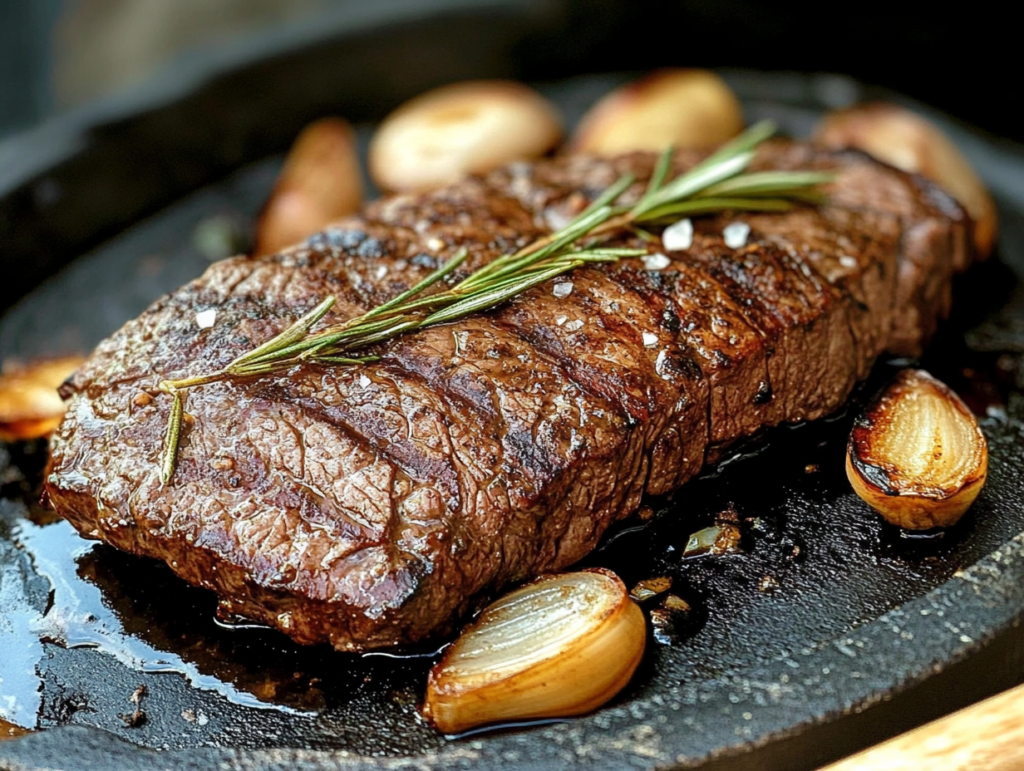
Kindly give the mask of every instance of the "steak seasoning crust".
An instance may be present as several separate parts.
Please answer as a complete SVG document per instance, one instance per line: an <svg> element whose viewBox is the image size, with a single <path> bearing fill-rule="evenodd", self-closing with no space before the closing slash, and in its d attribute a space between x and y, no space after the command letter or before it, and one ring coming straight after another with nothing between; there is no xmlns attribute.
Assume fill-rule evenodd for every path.
<svg viewBox="0 0 1024 771"><path fill-rule="evenodd" d="M298 641L353 651L405 645L438 637L495 592L514 582L568 566L590 551L610 524L634 511L642 496L674 490L736 440L781 422L815 419L839 407L881 352L915 354L949 307L951 274L966 266L969 223L959 205L935 186L853 152L836 153L778 140L760 149L756 168L837 169L827 205L779 214L729 214L697 219L691 248L666 253L671 264L651 271L638 259L584 269L525 293L497 310L408 335L381 348L381 361L363 366L306 366L275 376L216 383L189 391L177 470L168 487L160 483L160 456L171 398L156 389L160 381L213 371L279 332L330 294L339 299L323 325L355 316L410 287L464 245L470 253L465 272L550 233L626 171L639 180L624 198L639 196L655 160L641 153L609 161L577 156L516 165L424 195L386 198L302 244L277 255L219 261L204 276L159 301L104 342L63 389L68 415L53 439L48 499L84 536L165 561L179 577L218 593L222 612L274 626ZM665 251L629 234L615 243ZM217 311L213 328L198 328L197 313ZM677 172L699 159L679 154Z"/></svg>

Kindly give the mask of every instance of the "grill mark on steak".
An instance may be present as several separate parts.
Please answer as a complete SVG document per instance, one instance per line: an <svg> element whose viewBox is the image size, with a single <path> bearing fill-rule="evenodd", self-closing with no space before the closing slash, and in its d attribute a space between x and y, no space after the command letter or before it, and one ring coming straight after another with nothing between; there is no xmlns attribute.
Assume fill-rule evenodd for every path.
<svg viewBox="0 0 1024 771"><path fill-rule="evenodd" d="M634 425L643 425L644 464L640 482L657 476L659 490L663 488L662 474L673 480L678 473L690 477L701 468L707 433L706 419L707 387L699 368L689 363L689 354L679 348L676 333L665 327L661 303L648 303L639 293L612 280L603 270L579 269L572 274L573 291L562 299L547 291L534 292L512 301L495 315L501 323L559 362L577 384L620 403ZM639 500L642 484L632 497Z"/></svg>
<svg viewBox="0 0 1024 771"><path fill-rule="evenodd" d="M648 419L667 387L654 375L654 359L643 346L643 331L656 335L661 325L638 298L616 290L604 276L580 268L565 279L574 287L567 297L556 297L548 286L515 299L494 315L499 323L554 359L578 382L589 390L619 403L632 422L638 423Z"/></svg>
<svg viewBox="0 0 1024 771"><path fill-rule="evenodd" d="M453 406L462 404L470 420L474 413L485 421L481 428L494 432L503 444L504 455L499 482L514 485L511 511L525 523L539 523L541 531L535 544L555 544L554 553L540 557L547 564L567 564L579 557L575 554L560 557L557 550L569 520L547 515L552 509L552 497L573 496L573 510L603 512L623 505L615 481L631 473L629 466L638 455L639 436L630 426L618 404L585 389L552 360L485 314L469 320L454 335L451 328L425 330L423 343L398 345L391 355L400 366L415 371ZM511 563L524 572L538 557L521 553L528 547L517 537L505 550L516 552ZM521 533L526 524L521 524L508 530ZM517 482L525 470L530 478ZM486 541L496 542L493 533Z"/></svg>
<svg viewBox="0 0 1024 771"><path fill-rule="evenodd" d="M599 273L602 281L596 284L600 308L609 310L613 321L603 320L605 329L621 323L626 308L639 308L644 312L629 318L631 344L645 346L648 362L653 357L653 374L662 381L656 384L663 393L662 399L672 400L673 404L664 423L653 426L649 442L651 448L646 488L652 495L667 492L698 471L705 461L705 451L711 432L711 385L707 378L700 352L693 347L683 331L677 306L665 285L655 279L660 273L628 267L630 263L639 264L638 260L625 260ZM625 238L618 245L639 246Z"/></svg>
<svg viewBox="0 0 1024 771"><path fill-rule="evenodd" d="M751 435L767 423L760 394L770 390L762 335L748 323L743 312L721 285L701 269L677 260L660 272L641 269L639 261L624 260L608 271L611 278L648 296L662 298L678 323L678 333L685 346L697 356L699 366L709 384L708 416L709 442L713 448L725 445L741 437Z"/></svg>
<svg viewBox="0 0 1024 771"><path fill-rule="evenodd" d="M866 376L876 358L884 349L892 323L896 300L894 276L897 270L898 243L901 233L899 221L889 213L857 212L825 206L814 209L802 209L791 212L784 220L761 214L748 214L743 218L752 226L754 237L766 239L785 250L792 256L812 265L825 281L848 296L847 313L857 361L857 379Z"/></svg>
<svg viewBox="0 0 1024 771"><path fill-rule="evenodd" d="M897 355L919 355L923 341L932 337L939 321L948 314L951 298L951 278L954 272L965 269L971 260L970 238L971 224L966 214L956 201L932 182L918 175L908 175L881 162L870 163L871 157L855 149L832 153L810 145L774 142L753 163L751 168L810 169L838 169L837 180L827 187L831 205L852 211L890 214L899 217L903 232L899 250L899 275L896 286L897 296L887 349Z"/></svg>
<svg viewBox="0 0 1024 771"><path fill-rule="evenodd" d="M377 392L368 400L349 391L333 398L321 392L290 394L311 415L326 411L331 423L343 425L364 438L377 453L390 459L416 481L449 480L447 510L465 529L467 542L488 553L475 554L472 548L459 553L459 564L485 567L480 573L460 573L457 584L483 588L506 563L512 565L511 574L519 578L527 577L534 564L565 565L579 558L580 531L586 517L546 517L549 511L593 512L598 521L626 508L615 480L637 475L632 469L611 467L611 473L597 474L595 461L615 463L610 451L623 447L616 435L604 441L580 422L578 402L595 400L567 381L553 397L565 407L537 410L531 424L498 433L505 442L502 450L485 441L498 426L470 406L480 400L467 401L454 393L444 373L438 373L439 363L466 357L473 361L489 361L485 352L472 349L489 320L483 318L454 334L467 333L461 353L455 354L451 327L426 330L414 349L408 346L393 352L382 363L367 370L368 391L383 385L388 395ZM437 418L446 417L447 442L436 452L421 452L422 444L410 444L402 435L403 424L382 425L380 411L399 401L430 408ZM538 372L535 352L530 362L532 383L552 389L560 380L554 368ZM614 413L615 406L602 400L588 412ZM500 459L502 471L490 478L484 468ZM573 550L564 556L557 552L561 543L573 543ZM590 464L577 462L585 449L590 451ZM529 523L536 537L524 538L524 523ZM518 534L506 544L499 536L506 531ZM437 463L450 457L459 463L450 468ZM488 556L496 550L502 560L497 566ZM523 412L519 401L514 410L503 411L508 416ZM394 407L391 412L403 412L410 424L418 419ZM574 448L571 434L580 433L580 444ZM492 327L491 333L501 341L502 330ZM443 437L444 431L427 431L423 434ZM508 383L507 373L491 382ZM636 451L623 454L625 458L641 456ZM456 608L439 608L449 616ZM490 483L485 498L480 488ZM544 402L550 402L553 394L544 394ZM545 553L544 548L554 546L554 553Z"/></svg>
<svg viewBox="0 0 1024 771"><path fill-rule="evenodd" d="M852 386L852 375L848 361L851 344L844 334L846 326L841 298L816 275L811 267L767 243L757 243L748 238L747 245L734 250L725 245L721 235L722 221L716 218L698 223L693 248L682 258L696 263L720 283L743 310L748 323L763 334L767 355L768 382L773 396L765 405L768 424L819 417L824 410L842 400ZM805 351L819 352L809 362ZM829 360L830 354L839 360Z"/></svg>
<svg viewBox="0 0 1024 771"><path fill-rule="evenodd" d="M574 460L581 448L599 449L603 446L601 437L593 431L611 429L616 436L626 424L625 418L616 404L583 388L569 378L565 371L543 354L486 316L470 319L455 333L449 326L426 330L416 346L400 345L387 357L398 366L415 373L448 402L476 418L483 428L506 443L505 452L530 461L526 467L538 490ZM553 402L552 420L541 425L547 402ZM536 492L524 493L527 498L533 499Z"/></svg>
<svg viewBox="0 0 1024 771"><path fill-rule="evenodd" d="M381 361L358 368L299 367L286 375L219 383L189 392L186 408L197 420L183 435L178 469L170 488L159 485L159 457L168 406L166 395L138 407L133 397L161 380L216 368L272 336L330 293L339 299L325 323L351 317L420 280L462 244L470 250L466 271L545 234L627 170L640 178L626 197L639 195L654 159L637 154L607 162L573 157L513 167L427 195L385 199L301 246L272 257L217 262L205 276L157 303L102 344L68 385L69 414L54 437L47 492L52 502L86 537L101 538L122 549L163 559L183 579L218 592L224 609L272 625L301 642L326 642L346 651L392 646L435 638L494 591L530 575L567 566L591 549L609 523L630 513L643 494L672 490L735 440L769 425L834 410L880 350L918 348L945 308L949 282L968 225L944 193L862 156L777 143L759 154L759 165L840 169L830 206L778 215L745 214L699 220L693 249L675 253L664 271L644 271L639 260L575 271L571 295L556 299L549 286L537 287L498 310L406 336L383 348ZM739 217L752 226L748 247L728 250L720 236L723 225ZM215 328L197 330L195 312L217 308ZM680 168L697 156L679 155Z"/></svg>

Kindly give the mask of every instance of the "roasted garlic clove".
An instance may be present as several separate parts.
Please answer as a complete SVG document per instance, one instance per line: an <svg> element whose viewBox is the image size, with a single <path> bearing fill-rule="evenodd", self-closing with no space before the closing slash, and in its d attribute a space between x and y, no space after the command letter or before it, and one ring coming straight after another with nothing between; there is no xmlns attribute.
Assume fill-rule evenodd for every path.
<svg viewBox="0 0 1024 771"><path fill-rule="evenodd" d="M37 361L26 364L12 364L5 362L4 371L0 378L0 439L7 441L32 439L45 436L52 432L60 422L65 412L65 406L56 389L85 361L82 357L74 356Z"/></svg>
<svg viewBox="0 0 1024 771"><path fill-rule="evenodd" d="M256 236L256 254L272 254L308 238L332 222L355 212L362 202L363 188L354 132L349 123L339 118L325 118L309 124L299 135L289 153L273 190L260 216Z"/></svg>
<svg viewBox="0 0 1024 771"><path fill-rule="evenodd" d="M890 164L906 171L919 173L940 185L963 205L974 221L973 239L978 256L985 257L992 251L997 231L997 216L994 202L977 174L960 151L943 132L926 119L902 107L891 103L877 102L829 113L817 128L814 139L831 147L856 147Z"/></svg>
<svg viewBox="0 0 1024 771"><path fill-rule="evenodd" d="M429 675L424 715L444 733L458 733L480 725L504 721L584 714L602 705L626 685L643 655L646 639L645 620L639 607L630 599L621 580L611 572L598 569L541 578L491 604L451 647Z"/></svg>
<svg viewBox="0 0 1024 771"><path fill-rule="evenodd" d="M857 494L891 523L902 528L920 530L953 525L975 500L986 480L988 456L986 440L970 410L950 388L922 370L903 370L856 421L849 440L846 466L848 478Z"/></svg>
<svg viewBox="0 0 1024 771"><path fill-rule="evenodd" d="M716 146L739 133L744 125L741 105L735 95L720 77L710 71L695 69L664 69L617 89L596 103L583 117L570 142L570 151L610 156L636 151L660 151L669 146L698 149Z"/></svg>
<svg viewBox="0 0 1024 771"><path fill-rule="evenodd" d="M530 88L515 82L494 80L464 82L432 90L400 106L381 123L369 147L369 171L374 182L384 190L420 191L451 183L468 174L485 172L509 162L539 157L555 145L562 136L561 120L554 105Z"/></svg>
<svg viewBox="0 0 1024 771"><path fill-rule="evenodd" d="M738 526L729 522L717 522L713 526L703 529L692 534L689 538L682 554L684 559L708 555L720 556L721 555L742 553L743 550L741 546L742 534Z"/></svg>

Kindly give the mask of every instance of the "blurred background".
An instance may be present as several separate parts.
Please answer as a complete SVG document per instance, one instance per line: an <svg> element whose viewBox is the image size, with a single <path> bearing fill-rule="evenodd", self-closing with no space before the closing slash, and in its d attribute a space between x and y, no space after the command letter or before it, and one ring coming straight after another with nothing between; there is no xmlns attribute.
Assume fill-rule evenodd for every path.
<svg viewBox="0 0 1024 771"><path fill-rule="evenodd" d="M588 71L639 70L662 64L835 72L894 89L946 111L993 134L1024 140L1024 130L1007 98L1016 65L994 66L1016 48L1016 31L988 1L944 13L933 3L907 3L870 0L844 5L775 0L538 0L516 3L469 0L459 3L430 0L1 0L0 5L0 138L95 101L146 90L147 85L188 73L195 77L292 46L324 40L382 15L415 17L444 6L501 6L521 14L529 35L529 65L518 76L551 79ZM447 51L457 57L460 48L477 45L452 30ZM438 75L442 77L446 64L438 61Z"/></svg>
<svg viewBox="0 0 1024 771"><path fill-rule="evenodd" d="M1006 96L1018 65L997 64L1015 50L1017 32L987 0L944 14L925 4L877 0L842 6L789 0L0 0L0 242L6 262L20 267L0 285L1 309L87 250L168 205L256 163L270 162L246 188L253 201L235 201L236 230L247 233L290 145L304 125L326 115L340 115L355 124L364 151L373 124L400 103L439 84L471 78L513 78L531 82L559 104L569 125L619 81L661 66L719 69L743 95L749 115L774 118L795 133L808 133L821 107L839 107L874 94L900 93L1000 140L1024 141L1024 127ZM971 155L997 192L1023 184L1009 167ZM235 252L247 249L242 239L223 239Z"/></svg>

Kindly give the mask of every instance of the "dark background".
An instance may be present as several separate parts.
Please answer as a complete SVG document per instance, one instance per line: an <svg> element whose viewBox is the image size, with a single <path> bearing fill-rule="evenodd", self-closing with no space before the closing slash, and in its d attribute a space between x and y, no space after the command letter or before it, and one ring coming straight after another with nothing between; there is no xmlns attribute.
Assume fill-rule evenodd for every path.
<svg viewBox="0 0 1024 771"><path fill-rule="evenodd" d="M867 0L854 4L807 3L790 0L540 0L531 23L538 27L529 44L532 67L521 76L543 79L590 71L641 70L662 65L838 72L890 88L941 109L992 134L1024 141L1024 129L1015 98L1022 66L1013 55L1021 46L1019 29L990 2L956 5L955 12L939 10L939 3L904 3ZM391 5L411 11L432 5L431 0L111 0L1 0L0 5L0 137L25 129L50 117L146 84L213 52L259 46L291 34L293 39L330 31L342 12L366 5ZM473 41L451 40L453 49ZM564 31L573 32L567 46Z"/></svg>

